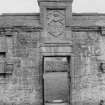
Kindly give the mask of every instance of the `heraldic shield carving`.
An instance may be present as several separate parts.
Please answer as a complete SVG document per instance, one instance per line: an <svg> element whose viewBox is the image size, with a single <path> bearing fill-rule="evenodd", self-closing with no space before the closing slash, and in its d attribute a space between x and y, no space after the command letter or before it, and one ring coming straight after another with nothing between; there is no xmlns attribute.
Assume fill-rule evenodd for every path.
<svg viewBox="0 0 105 105"><path fill-rule="evenodd" d="M61 35L64 35L65 31L65 10L59 10L61 9L57 10L48 10L47 15L47 26L48 32L49 34L54 36L57 37Z"/></svg>

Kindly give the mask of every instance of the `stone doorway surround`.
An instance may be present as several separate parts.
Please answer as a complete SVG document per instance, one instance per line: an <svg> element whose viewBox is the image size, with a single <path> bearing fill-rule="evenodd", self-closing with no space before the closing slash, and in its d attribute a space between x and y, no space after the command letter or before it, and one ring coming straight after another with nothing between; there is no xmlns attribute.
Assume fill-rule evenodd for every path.
<svg viewBox="0 0 105 105"><path fill-rule="evenodd" d="M43 96L44 105L57 104L67 104L65 105L69 104L68 105L70 104L70 89L71 86L69 85L71 84L70 77L70 57L68 56L44 56L43 59ZM52 89L49 87L53 87ZM60 87L58 86L61 85ZM55 80L56 78L56 82ZM65 94L64 92L65 90ZM64 91L61 91L62 90ZM57 95L54 95L55 94Z"/></svg>

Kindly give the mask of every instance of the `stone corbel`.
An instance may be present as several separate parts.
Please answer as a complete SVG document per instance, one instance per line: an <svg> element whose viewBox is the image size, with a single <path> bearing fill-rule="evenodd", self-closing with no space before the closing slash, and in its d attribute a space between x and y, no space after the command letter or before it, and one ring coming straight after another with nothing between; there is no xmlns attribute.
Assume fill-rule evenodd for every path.
<svg viewBox="0 0 105 105"><path fill-rule="evenodd" d="M6 28L5 30L5 34L4 32L5 36L13 36L14 32L12 31L15 29L10 28Z"/></svg>

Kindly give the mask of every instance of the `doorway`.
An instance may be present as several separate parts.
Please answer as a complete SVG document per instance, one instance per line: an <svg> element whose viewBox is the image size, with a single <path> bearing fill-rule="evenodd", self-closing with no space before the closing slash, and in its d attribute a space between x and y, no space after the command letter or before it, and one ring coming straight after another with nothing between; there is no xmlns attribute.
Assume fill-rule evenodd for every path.
<svg viewBox="0 0 105 105"><path fill-rule="evenodd" d="M44 57L43 63L44 67L42 68L44 68L43 73L43 95L44 105L69 105L70 101L70 78L69 80L70 74L70 57L63 57L59 56L61 57Z"/></svg>

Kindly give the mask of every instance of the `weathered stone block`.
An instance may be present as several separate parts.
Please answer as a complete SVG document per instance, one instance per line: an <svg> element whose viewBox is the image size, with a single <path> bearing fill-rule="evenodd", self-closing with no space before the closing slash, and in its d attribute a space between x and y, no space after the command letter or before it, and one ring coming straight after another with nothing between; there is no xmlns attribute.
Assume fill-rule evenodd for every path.
<svg viewBox="0 0 105 105"><path fill-rule="evenodd" d="M7 47L6 38L7 37L3 36L1 37L0 38L0 52L7 52Z"/></svg>

